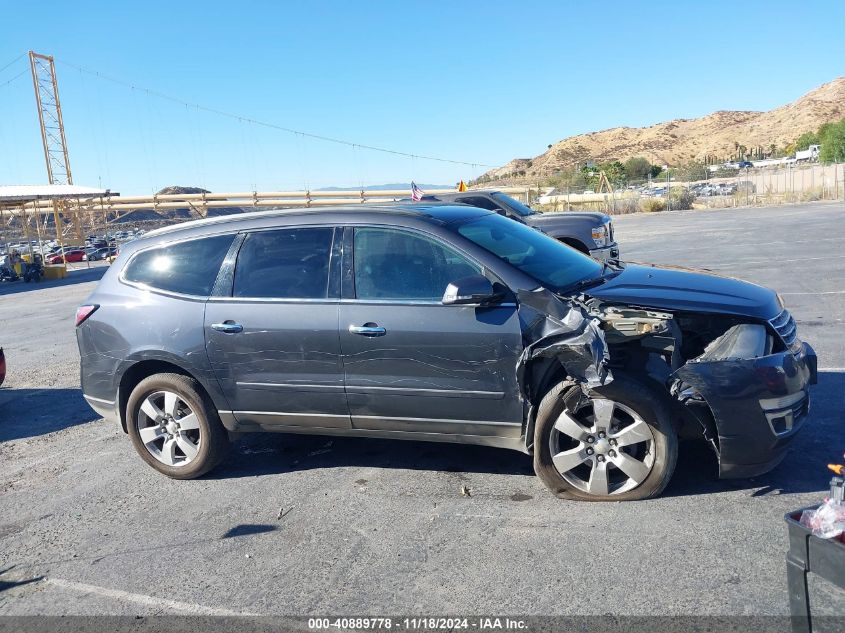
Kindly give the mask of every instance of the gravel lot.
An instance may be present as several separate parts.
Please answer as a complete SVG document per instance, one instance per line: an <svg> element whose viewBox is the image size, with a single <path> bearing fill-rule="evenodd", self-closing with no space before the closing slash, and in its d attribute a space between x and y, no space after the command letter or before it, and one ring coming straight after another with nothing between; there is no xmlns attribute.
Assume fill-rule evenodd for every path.
<svg viewBox="0 0 845 633"><path fill-rule="evenodd" d="M417 613L584 614L786 614L784 512L820 501L829 477L825 467L845 450L840 406L845 389L843 203L630 216L617 218L616 231L625 259L705 267L773 287L781 293L799 323L799 334L818 350L821 371L810 421L789 456L772 474L752 480L720 482L714 479L715 460L704 446L683 445L675 479L661 499L636 503L582 504L554 499L533 475L530 457L504 450L438 444L275 435L250 436L239 441L225 465L200 481L170 481L143 464L122 431L96 417L81 398L72 314L99 278L99 269L76 271L63 283L0 286L0 342L6 349L10 374L0 396L0 614L232 614L394 614ZM472 489L471 498L460 495L462 485Z"/></svg>

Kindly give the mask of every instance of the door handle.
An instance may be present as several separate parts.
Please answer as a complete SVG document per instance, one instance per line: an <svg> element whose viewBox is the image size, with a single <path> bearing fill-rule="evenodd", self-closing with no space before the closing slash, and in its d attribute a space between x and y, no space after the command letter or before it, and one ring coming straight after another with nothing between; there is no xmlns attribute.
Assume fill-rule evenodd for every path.
<svg viewBox="0 0 845 633"><path fill-rule="evenodd" d="M386 329L375 324L369 323L362 326L349 325L349 332L351 333L371 337L382 336L386 334Z"/></svg>
<svg viewBox="0 0 845 633"><path fill-rule="evenodd" d="M238 333L242 332L243 328L241 324L230 321L228 321L221 323L215 323L211 324L211 328L217 331L224 333L231 334Z"/></svg>

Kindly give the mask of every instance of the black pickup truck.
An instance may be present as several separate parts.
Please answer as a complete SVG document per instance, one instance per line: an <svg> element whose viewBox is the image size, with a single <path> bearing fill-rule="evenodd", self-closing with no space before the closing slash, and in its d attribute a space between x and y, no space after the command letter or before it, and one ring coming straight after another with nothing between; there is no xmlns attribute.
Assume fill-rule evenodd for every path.
<svg viewBox="0 0 845 633"><path fill-rule="evenodd" d="M493 190L472 190L468 191L423 196L422 201L457 202L493 211L541 230L558 240L598 260L605 261L619 258L619 249L614 237L613 226L610 216L596 212L574 212L540 213L504 193Z"/></svg>

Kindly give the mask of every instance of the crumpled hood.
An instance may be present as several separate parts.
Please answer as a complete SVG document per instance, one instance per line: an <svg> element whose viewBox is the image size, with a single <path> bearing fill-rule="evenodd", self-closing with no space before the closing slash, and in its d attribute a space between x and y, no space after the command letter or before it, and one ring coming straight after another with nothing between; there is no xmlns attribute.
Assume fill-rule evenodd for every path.
<svg viewBox="0 0 845 633"><path fill-rule="evenodd" d="M763 320L772 319L781 312L782 306L775 292L767 288L729 277L695 270L646 264L628 264L621 273L601 285L586 290L585 294L605 301L622 303L634 306L668 310L737 315Z"/></svg>

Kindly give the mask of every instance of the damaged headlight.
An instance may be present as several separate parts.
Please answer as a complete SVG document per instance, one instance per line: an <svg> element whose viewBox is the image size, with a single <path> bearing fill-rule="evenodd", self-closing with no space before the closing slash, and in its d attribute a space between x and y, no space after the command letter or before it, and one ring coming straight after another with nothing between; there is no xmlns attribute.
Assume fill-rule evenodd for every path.
<svg viewBox="0 0 845 633"><path fill-rule="evenodd" d="M711 342L705 349L704 353L695 360L704 362L709 361L714 361L757 358L771 354L773 347L773 339L764 326L757 324L742 324L731 327L724 334Z"/></svg>

